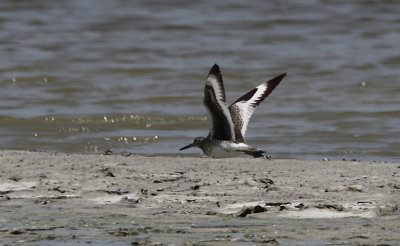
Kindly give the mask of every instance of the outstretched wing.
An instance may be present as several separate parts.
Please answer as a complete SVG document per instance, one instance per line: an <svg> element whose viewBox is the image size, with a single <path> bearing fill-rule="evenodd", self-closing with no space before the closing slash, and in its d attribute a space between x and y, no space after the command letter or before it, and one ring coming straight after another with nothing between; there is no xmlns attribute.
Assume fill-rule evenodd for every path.
<svg viewBox="0 0 400 246"><path fill-rule="evenodd" d="M228 108L226 104L226 98L223 83L222 76L219 68L216 63L211 69L208 75L204 91L204 98L203 102L210 114L212 119L210 133L209 133L211 138L221 140L233 140L235 135L233 125L232 119Z"/></svg>
<svg viewBox="0 0 400 246"><path fill-rule="evenodd" d="M244 143L244 136L246 132L248 123L256 107L270 94L286 75L286 72L258 86L252 90L248 92L242 96L229 106L230 115L232 116L232 119L234 126L235 141Z"/></svg>

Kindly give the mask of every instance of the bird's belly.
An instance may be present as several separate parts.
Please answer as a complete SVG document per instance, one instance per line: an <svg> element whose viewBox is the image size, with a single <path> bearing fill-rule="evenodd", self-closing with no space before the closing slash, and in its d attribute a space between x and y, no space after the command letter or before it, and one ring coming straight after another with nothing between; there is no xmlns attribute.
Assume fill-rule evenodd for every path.
<svg viewBox="0 0 400 246"><path fill-rule="evenodd" d="M213 158L229 158L238 156L243 153L237 151L231 151L221 146L216 146L218 147L214 147L209 153L204 153Z"/></svg>

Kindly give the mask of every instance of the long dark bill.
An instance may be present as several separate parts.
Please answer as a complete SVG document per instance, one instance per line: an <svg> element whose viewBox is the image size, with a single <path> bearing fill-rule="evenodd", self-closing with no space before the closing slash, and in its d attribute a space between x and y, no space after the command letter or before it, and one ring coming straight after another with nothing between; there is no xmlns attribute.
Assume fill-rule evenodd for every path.
<svg viewBox="0 0 400 246"><path fill-rule="evenodd" d="M180 151L193 147L193 143L192 143L188 145L179 149Z"/></svg>

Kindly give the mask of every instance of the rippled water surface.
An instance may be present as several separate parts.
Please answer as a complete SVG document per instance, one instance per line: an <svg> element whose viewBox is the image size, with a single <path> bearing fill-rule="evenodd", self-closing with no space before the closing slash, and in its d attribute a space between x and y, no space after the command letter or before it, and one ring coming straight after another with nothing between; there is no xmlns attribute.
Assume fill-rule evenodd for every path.
<svg viewBox="0 0 400 246"><path fill-rule="evenodd" d="M289 74L266 101L256 110L248 128L247 139L250 144L265 150L274 158L347 159L400 161L400 14L400 4L395 1L230 1L217 2L189 1L24 1L0 1L0 134L0 148L71 152L102 152L108 148L117 153L123 151L146 154L198 154L200 150L177 151L197 136L207 136L210 118L202 104L203 89L206 75L213 64L218 63L221 67L229 103L261 83L285 71Z"/></svg>

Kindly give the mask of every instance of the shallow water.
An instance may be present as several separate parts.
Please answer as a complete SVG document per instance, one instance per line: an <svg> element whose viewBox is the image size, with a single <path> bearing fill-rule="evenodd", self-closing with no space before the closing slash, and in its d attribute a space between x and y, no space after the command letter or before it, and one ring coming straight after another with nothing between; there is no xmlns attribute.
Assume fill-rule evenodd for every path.
<svg viewBox="0 0 400 246"><path fill-rule="evenodd" d="M198 154L199 150L177 151L195 137L208 135L208 115L202 104L203 88L208 69L216 62L221 66L229 103L265 80L284 72L289 73L281 84L255 113L248 128L247 139L250 144L265 150L274 158L345 159L400 161L400 84L399 77L400 57L398 50L400 39L400 5L394 1L277 1L244 3L240 1L209 2L161 1L130 2L122 1L16 1L6 0L0 2L0 51L3 57L0 61L0 149L28 149L69 152L102 152L108 148L117 153L126 150L134 153L180 155Z"/></svg>

